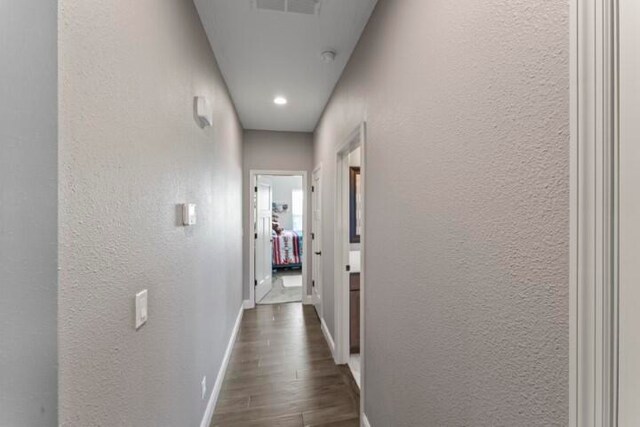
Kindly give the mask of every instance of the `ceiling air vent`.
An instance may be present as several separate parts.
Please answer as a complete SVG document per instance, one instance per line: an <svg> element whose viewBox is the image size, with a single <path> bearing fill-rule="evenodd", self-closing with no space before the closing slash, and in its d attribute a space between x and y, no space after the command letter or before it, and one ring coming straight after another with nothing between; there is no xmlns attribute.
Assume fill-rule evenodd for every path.
<svg viewBox="0 0 640 427"><path fill-rule="evenodd" d="M318 13L320 4L319 0L287 0L287 11L289 12L305 14L314 15Z"/></svg>
<svg viewBox="0 0 640 427"><path fill-rule="evenodd" d="M266 10L284 12L313 15L319 14L320 4L320 0L254 0L255 7L259 10Z"/></svg>
<svg viewBox="0 0 640 427"><path fill-rule="evenodd" d="M256 8L260 10L268 10L284 12L286 11L286 0L256 0Z"/></svg>

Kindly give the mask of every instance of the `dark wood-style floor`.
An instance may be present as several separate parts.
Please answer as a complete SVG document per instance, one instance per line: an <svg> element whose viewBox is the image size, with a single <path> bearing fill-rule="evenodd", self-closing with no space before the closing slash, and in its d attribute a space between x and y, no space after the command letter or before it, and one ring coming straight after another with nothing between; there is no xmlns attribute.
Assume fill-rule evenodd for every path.
<svg viewBox="0 0 640 427"><path fill-rule="evenodd" d="M321 330L319 320L313 307L291 303L259 306L255 309L245 311L237 340L235 344L211 426L255 427L259 426L298 427L306 426L359 427L359 395L349 368L335 365Z"/></svg>

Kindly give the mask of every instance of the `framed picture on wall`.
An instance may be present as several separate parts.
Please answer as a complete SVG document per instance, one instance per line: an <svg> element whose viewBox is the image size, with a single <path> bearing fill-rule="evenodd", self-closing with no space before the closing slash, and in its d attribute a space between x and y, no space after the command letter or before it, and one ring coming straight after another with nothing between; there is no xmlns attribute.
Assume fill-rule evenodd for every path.
<svg viewBox="0 0 640 427"><path fill-rule="evenodd" d="M361 182L360 167L350 167L349 193L350 243L360 243L362 210L362 203Z"/></svg>

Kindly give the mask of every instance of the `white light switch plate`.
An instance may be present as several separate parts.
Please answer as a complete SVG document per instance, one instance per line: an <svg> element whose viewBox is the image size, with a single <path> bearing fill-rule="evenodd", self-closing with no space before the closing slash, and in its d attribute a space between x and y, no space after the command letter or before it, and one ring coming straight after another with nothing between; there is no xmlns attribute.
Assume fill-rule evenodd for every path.
<svg viewBox="0 0 640 427"><path fill-rule="evenodd" d="M136 294L135 299L135 319L136 329L138 329L144 324L145 324L148 318L148 293L146 289Z"/></svg>
<svg viewBox="0 0 640 427"><path fill-rule="evenodd" d="M195 225L196 223L196 205L192 203L185 203L187 204L183 204L183 225L188 226Z"/></svg>

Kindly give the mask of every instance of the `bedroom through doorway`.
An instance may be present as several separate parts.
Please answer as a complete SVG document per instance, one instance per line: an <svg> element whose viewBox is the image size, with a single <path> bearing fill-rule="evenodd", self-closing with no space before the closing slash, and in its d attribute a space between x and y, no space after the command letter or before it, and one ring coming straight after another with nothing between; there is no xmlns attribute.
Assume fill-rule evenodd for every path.
<svg viewBox="0 0 640 427"><path fill-rule="evenodd" d="M254 268L255 304L274 304L299 302L303 300L305 274L304 273L304 256L305 204L304 177L300 175L268 174L256 174L254 192L254 237L255 243Z"/></svg>

